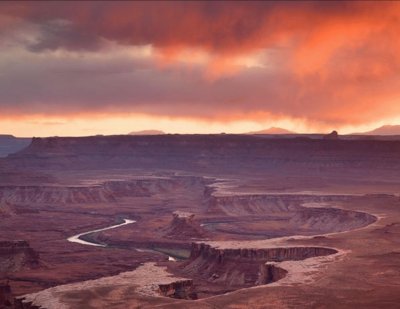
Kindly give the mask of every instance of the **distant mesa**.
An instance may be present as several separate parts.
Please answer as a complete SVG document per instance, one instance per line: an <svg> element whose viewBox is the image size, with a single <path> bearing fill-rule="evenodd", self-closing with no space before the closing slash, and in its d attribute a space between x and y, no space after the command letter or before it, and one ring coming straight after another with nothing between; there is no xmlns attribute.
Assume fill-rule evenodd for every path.
<svg viewBox="0 0 400 309"><path fill-rule="evenodd" d="M162 135L166 134L166 133L160 130L144 130L140 131L134 131L129 133L129 135Z"/></svg>
<svg viewBox="0 0 400 309"><path fill-rule="evenodd" d="M334 130L333 132L332 130L332 132L328 134L323 136L323 139L330 140L335 140L339 139L339 137L338 132Z"/></svg>
<svg viewBox="0 0 400 309"><path fill-rule="evenodd" d="M290 131L286 129L282 128L275 127L271 127L271 128L263 130L258 131L254 131L246 133L245 134L255 135L260 134L296 134L296 132Z"/></svg>
<svg viewBox="0 0 400 309"><path fill-rule="evenodd" d="M400 135L400 125L384 125L371 131L369 131L361 133L356 133L354 134L361 135Z"/></svg>
<svg viewBox="0 0 400 309"><path fill-rule="evenodd" d="M12 135L8 134L0 134L0 140L11 140L16 139L16 137Z"/></svg>

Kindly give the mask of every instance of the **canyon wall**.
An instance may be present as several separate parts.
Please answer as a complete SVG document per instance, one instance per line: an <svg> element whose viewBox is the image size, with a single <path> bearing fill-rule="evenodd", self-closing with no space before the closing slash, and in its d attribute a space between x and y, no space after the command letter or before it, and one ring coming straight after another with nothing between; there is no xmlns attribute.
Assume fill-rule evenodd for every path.
<svg viewBox="0 0 400 309"><path fill-rule="evenodd" d="M312 257L329 255L337 253L336 249L319 247L286 247L262 249L219 249L203 243L193 243L189 260L184 263L182 267L184 273L194 277L198 276L210 282L219 282L231 287L239 286L242 287L264 284L276 281L284 277L287 272L283 269L269 262L278 262L290 260L303 260Z"/></svg>
<svg viewBox="0 0 400 309"><path fill-rule="evenodd" d="M283 278L287 275L288 272L284 269L281 268L277 266L273 263L264 263L266 264L261 264L260 267L258 279L256 282L256 285L261 285L271 283L279 280Z"/></svg>
<svg viewBox="0 0 400 309"><path fill-rule="evenodd" d="M239 259L249 259L254 261L269 262L278 262L290 260L301 260L312 257L329 255L337 253L337 250L331 248L315 247L284 247L261 249L253 249L249 248L237 249L222 249L216 248L204 243L192 243L190 259L193 260L199 258L210 260L215 260L219 262L223 262L226 260Z"/></svg>
<svg viewBox="0 0 400 309"><path fill-rule="evenodd" d="M115 202L118 198L127 197L140 197L169 192L189 186L204 186L204 180L199 177L173 177L169 178L140 179L121 181L107 181L101 184L93 186L66 186L44 185L0 185L0 204L20 205L45 204L71 204L94 203L103 203Z"/></svg>
<svg viewBox="0 0 400 309"><path fill-rule="evenodd" d="M258 226L268 233L269 221L283 222L280 231L283 232L281 236L288 235L284 230L302 234L309 233L313 234L336 232L350 230L366 226L376 221L376 217L366 213L336 208L334 208L338 203L348 203L358 197L346 195L316 195L298 194L294 195L288 194L246 194L244 195L227 195L217 196L213 195L208 199L207 212L220 217L226 216L222 221L217 220L208 222L212 229L230 233L235 233L239 232L245 234L250 231L246 226L245 221L251 223L254 218L266 224ZM311 207L302 206L308 203L314 204ZM242 226L237 223L243 222ZM272 236L275 232L271 230ZM326 203L328 207L323 207Z"/></svg>
<svg viewBox="0 0 400 309"><path fill-rule="evenodd" d="M177 169L219 173L224 172L248 172L260 174L266 171L287 172L293 173L307 171L319 174L335 174L346 171L348 176L352 174L370 174L368 170L380 170L395 176L400 169L400 141L356 140L331 140L300 138L282 139L271 139L255 136L233 135L164 135L162 136L101 136L70 138L65 137L41 138L34 138L28 147L17 153L9 156L6 160L7 164L22 167L26 167L62 169L67 166L74 169L123 168L144 168Z"/></svg>

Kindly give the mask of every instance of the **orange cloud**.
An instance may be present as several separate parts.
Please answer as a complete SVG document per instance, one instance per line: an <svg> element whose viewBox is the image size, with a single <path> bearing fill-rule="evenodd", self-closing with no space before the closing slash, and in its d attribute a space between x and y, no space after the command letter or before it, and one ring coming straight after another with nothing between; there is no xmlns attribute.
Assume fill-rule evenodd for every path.
<svg viewBox="0 0 400 309"><path fill-rule="evenodd" d="M400 3L388 1L370 2L345 1L331 2L157 2L99 2L34 2L2 2L0 8L0 36L9 37L15 29L37 29L35 40L23 43L30 54L24 58L13 59L25 69L4 65L9 77L0 84L0 108L3 115L39 113L57 115L88 113L96 114L107 113L114 115L127 112L186 118L231 120L250 119L260 122L265 118L284 117L291 119L301 119L323 126L362 124L390 118L400 114L400 76L400 43L397 37L400 30ZM152 47L147 59L102 59L110 42L122 49L147 45ZM72 57L67 51L77 53L87 58ZM90 60L90 52L102 60ZM39 62L40 55L46 55L46 61ZM60 52L57 61L54 51ZM76 67L76 73L70 67Z"/></svg>

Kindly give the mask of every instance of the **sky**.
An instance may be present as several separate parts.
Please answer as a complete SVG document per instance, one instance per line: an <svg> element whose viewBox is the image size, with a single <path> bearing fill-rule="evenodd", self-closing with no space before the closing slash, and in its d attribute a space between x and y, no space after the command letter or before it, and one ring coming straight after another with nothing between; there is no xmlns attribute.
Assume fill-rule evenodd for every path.
<svg viewBox="0 0 400 309"><path fill-rule="evenodd" d="M335 129L342 133L366 131L384 124L400 124L400 2L371 1L269 2L188 1L172 2L120 2L116 1L22 2L0 2L0 133L22 136L72 136L102 134L125 134L132 131L155 129L171 133L238 133L280 127L299 132L328 132Z"/></svg>

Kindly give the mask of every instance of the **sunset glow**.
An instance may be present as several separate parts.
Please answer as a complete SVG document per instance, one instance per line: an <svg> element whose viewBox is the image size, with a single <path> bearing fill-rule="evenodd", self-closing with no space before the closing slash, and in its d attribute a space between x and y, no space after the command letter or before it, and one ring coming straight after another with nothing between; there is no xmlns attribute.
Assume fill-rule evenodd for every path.
<svg viewBox="0 0 400 309"><path fill-rule="evenodd" d="M325 132L335 129L346 134L384 124L400 124L400 63L398 34L400 30L400 4L392 1L366 2L225 2L102 2L0 2L0 132L22 136L125 134L131 131L155 129L171 133L238 133L259 130L274 126L298 132Z"/></svg>

